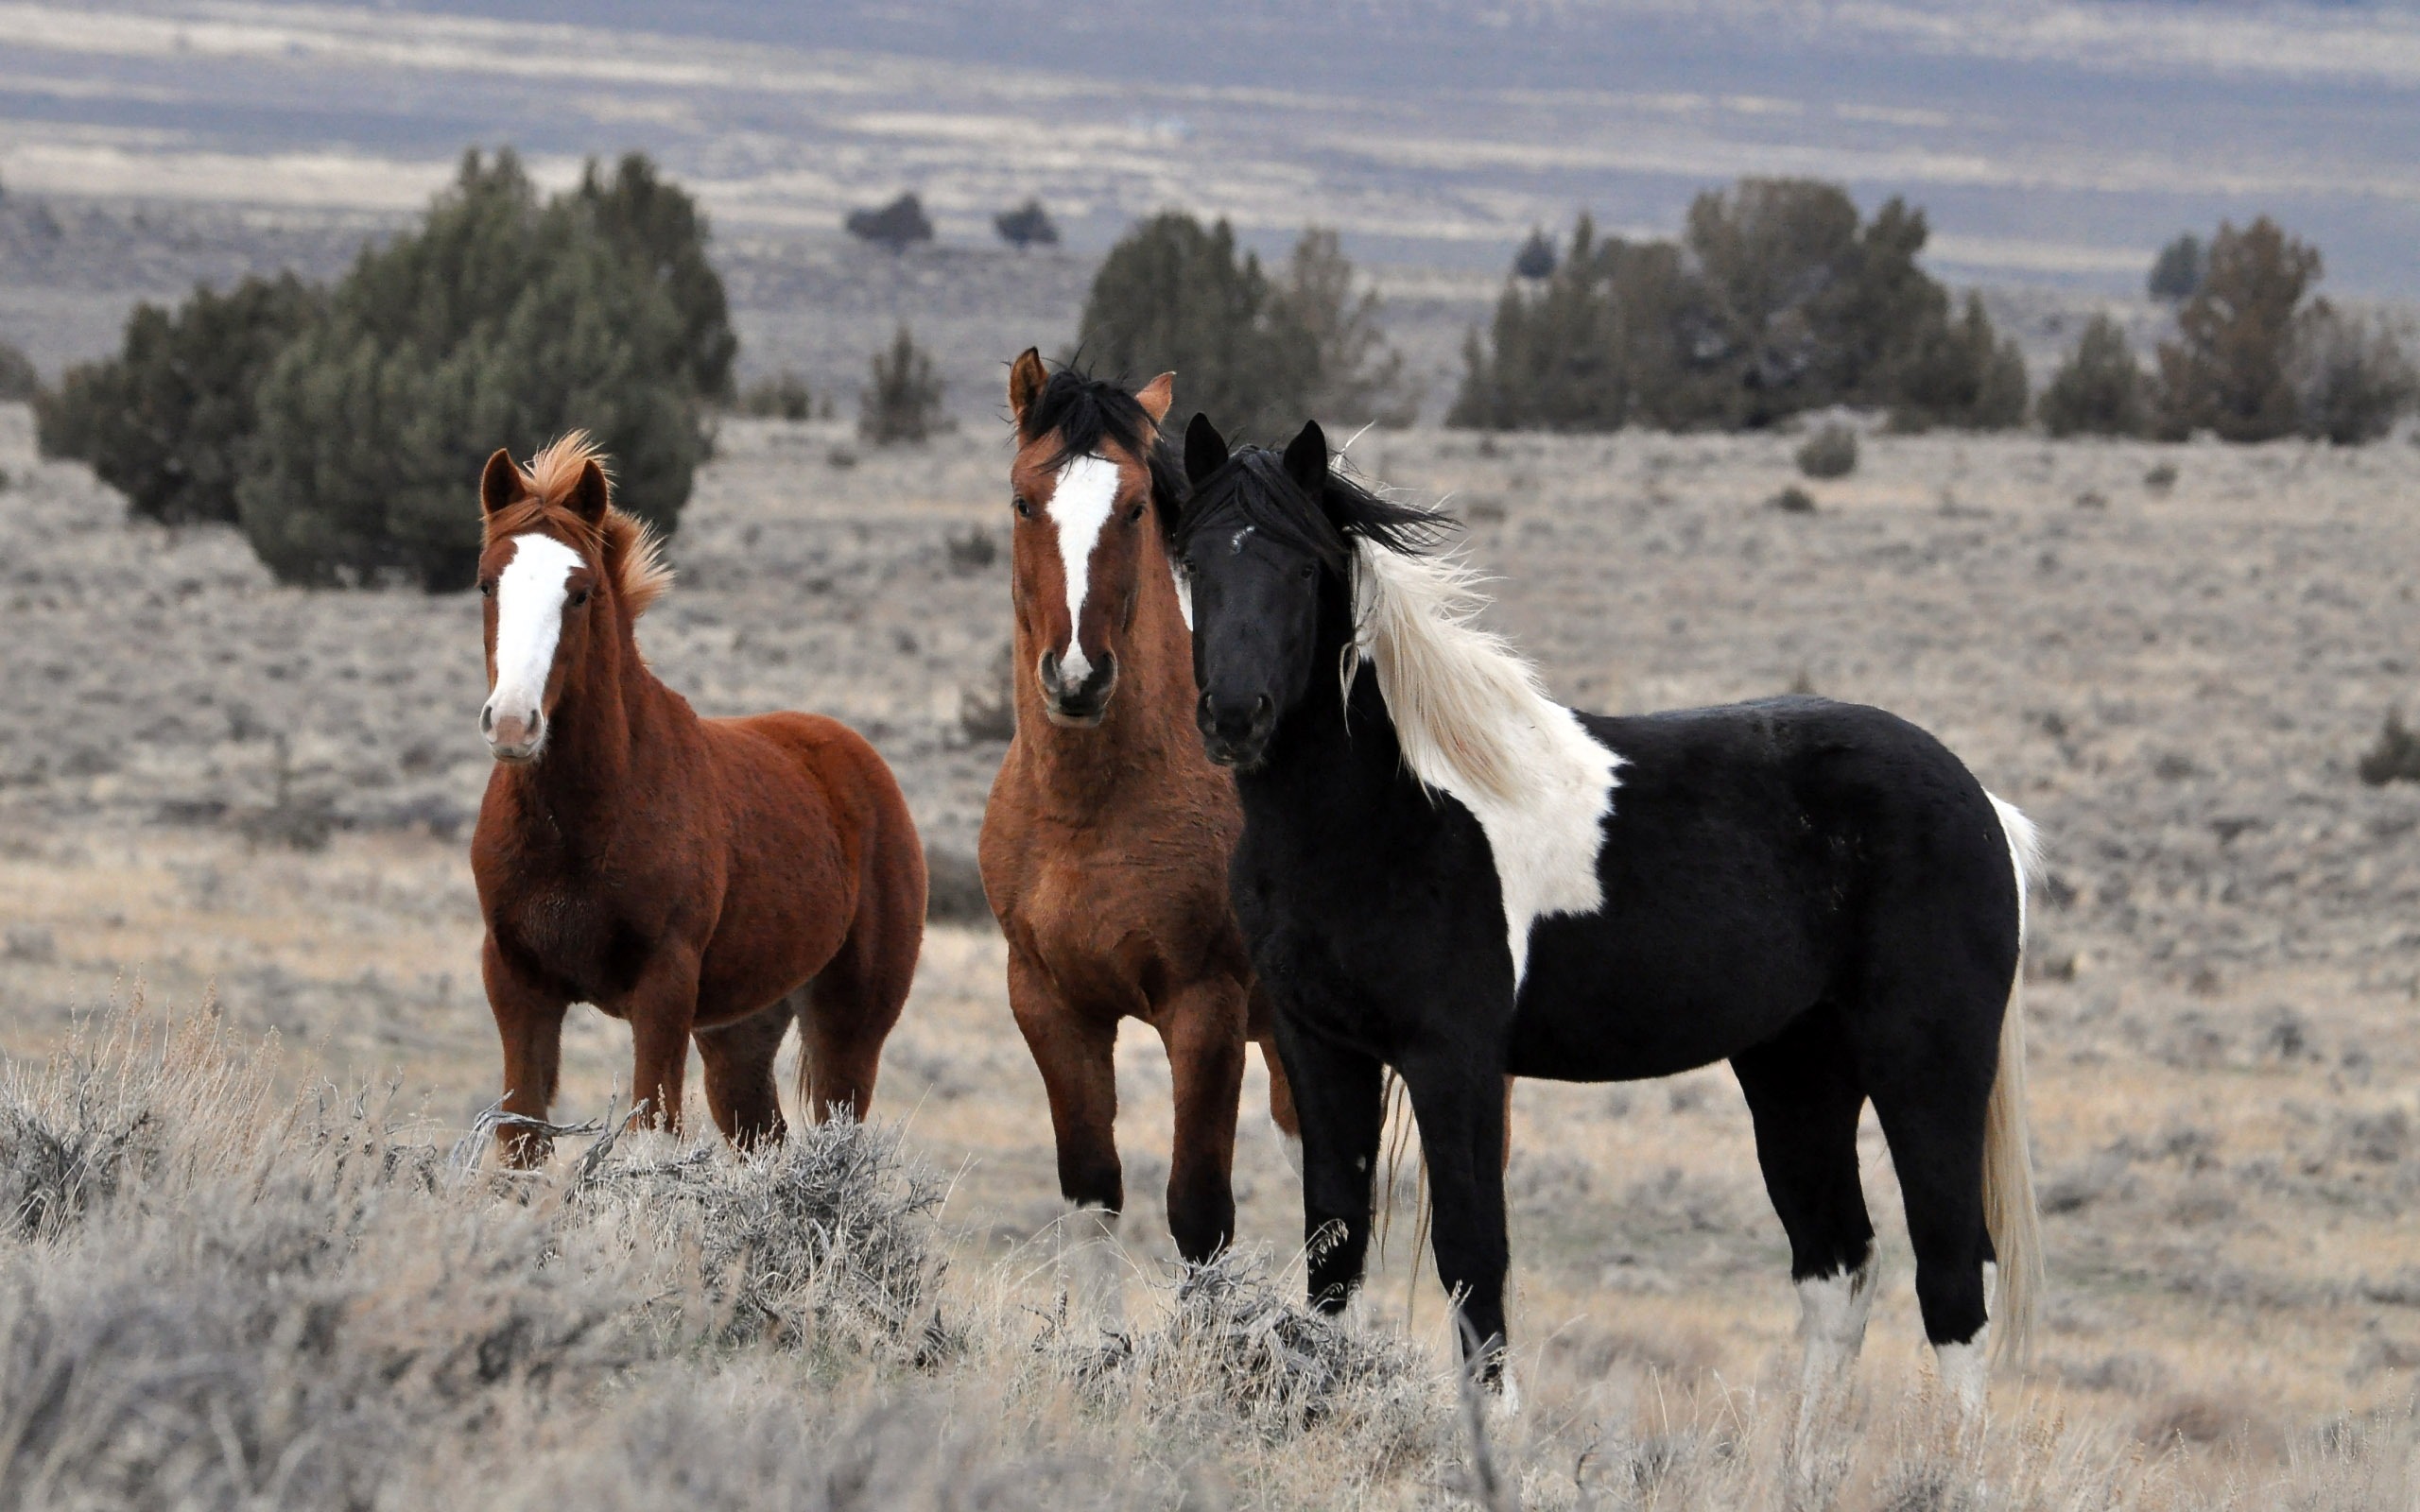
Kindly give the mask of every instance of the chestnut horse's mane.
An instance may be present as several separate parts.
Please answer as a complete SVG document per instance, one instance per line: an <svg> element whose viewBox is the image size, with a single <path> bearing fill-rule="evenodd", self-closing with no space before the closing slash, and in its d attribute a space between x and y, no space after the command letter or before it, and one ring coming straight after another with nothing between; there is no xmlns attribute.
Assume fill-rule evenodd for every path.
<svg viewBox="0 0 2420 1512"><path fill-rule="evenodd" d="M487 539L525 532L544 521L596 549L614 583L616 597L635 621L672 586L673 569L662 558L660 539L648 524L609 503L600 526L591 527L571 507L570 500L587 464L595 461L606 477L609 501L613 485L610 462L585 430L572 429L518 467L527 496L487 522Z"/></svg>

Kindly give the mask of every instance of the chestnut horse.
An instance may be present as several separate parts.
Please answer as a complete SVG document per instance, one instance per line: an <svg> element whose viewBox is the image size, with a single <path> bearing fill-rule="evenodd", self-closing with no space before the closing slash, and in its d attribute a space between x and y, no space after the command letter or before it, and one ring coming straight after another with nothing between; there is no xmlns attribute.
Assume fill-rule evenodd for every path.
<svg viewBox="0 0 2420 1512"><path fill-rule="evenodd" d="M1196 728L1189 622L1165 543L1175 524L1182 477L1157 436L1173 393L1170 374L1134 393L1066 369L1052 375L1030 349L1013 363L1008 390L1019 445L1011 467L1015 734L987 803L978 854L986 893L1007 938L1010 1005L1044 1078L1052 1114L1062 1194L1079 1209L1098 1208L1114 1227L1125 1199L1114 1128L1116 1101L1114 1047L1121 1020L1140 1019L1159 1033L1170 1062L1176 1122L1167 1201L1171 1236L1187 1261L1208 1260L1234 1233L1233 1149L1247 1038L1260 1043L1270 1079L1270 1116L1291 1146L1298 1131L1264 1000L1253 990L1248 953L1228 902L1228 864L1242 826L1232 780L1205 758Z"/></svg>
<svg viewBox="0 0 2420 1512"><path fill-rule="evenodd" d="M505 1112L543 1121L557 1087L562 1024L570 1003L588 1002L632 1027L634 1119L679 1129L689 1042L700 1051L708 1105L722 1132L742 1148L784 1135L773 1061L791 1018L802 1022L801 1094L811 1120L838 1106L863 1115L874 1090L880 1049L907 997L921 944L927 889L923 850L893 775L864 739L831 718L794 713L704 720L648 669L635 642L634 622L670 585L649 530L613 505L602 457L575 431L520 468L500 449L487 462L480 487L485 539L478 568L491 692L479 719L495 759L471 850L484 924L483 978L503 1043ZM544 1159L546 1143L508 1123L497 1133L506 1159L523 1166Z"/></svg>

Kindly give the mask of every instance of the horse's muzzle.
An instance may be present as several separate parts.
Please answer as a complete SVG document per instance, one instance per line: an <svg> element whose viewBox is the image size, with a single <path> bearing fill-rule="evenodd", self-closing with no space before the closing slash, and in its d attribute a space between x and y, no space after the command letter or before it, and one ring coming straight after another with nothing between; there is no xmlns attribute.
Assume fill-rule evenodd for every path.
<svg viewBox="0 0 2420 1512"><path fill-rule="evenodd" d="M518 764L534 761L543 747L546 732L546 722L542 712L500 714L491 705L482 709L480 724L493 757L500 762Z"/></svg>
<svg viewBox="0 0 2420 1512"><path fill-rule="evenodd" d="M1070 681L1068 671L1056 652L1045 651L1040 659L1037 673L1046 718L1053 724L1064 728L1094 728L1100 724L1115 685L1117 670L1115 655L1104 651L1098 663L1084 667L1082 676Z"/></svg>
<svg viewBox="0 0 2420 1512"><path fill-rule="evenodd" d="M1197 725L1202 734L1206 755L1214 764L1250 771L1259 765L1277 720L1273 700L1266 694L1253 695L1250 699L1221 699L1205 690L1197 706Z"/></svg>

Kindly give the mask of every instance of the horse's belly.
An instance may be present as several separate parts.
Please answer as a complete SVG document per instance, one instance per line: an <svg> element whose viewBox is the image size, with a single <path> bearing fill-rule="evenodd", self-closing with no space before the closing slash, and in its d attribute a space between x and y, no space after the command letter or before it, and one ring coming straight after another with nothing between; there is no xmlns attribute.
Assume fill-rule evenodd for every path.
<svg viewBox="0 0 2420 1512"><path fill-rule="evenodd" d="M1658 1078L1719 1061L1771 1038L1823 997L1826 976L1820 957L1789 931L1696 948L1643 949L1596 938L1591 950L1564 931L1540 931L1516 1007L1508 1056L1513 1074L1543 1079L1595 1081Z"/></svg>

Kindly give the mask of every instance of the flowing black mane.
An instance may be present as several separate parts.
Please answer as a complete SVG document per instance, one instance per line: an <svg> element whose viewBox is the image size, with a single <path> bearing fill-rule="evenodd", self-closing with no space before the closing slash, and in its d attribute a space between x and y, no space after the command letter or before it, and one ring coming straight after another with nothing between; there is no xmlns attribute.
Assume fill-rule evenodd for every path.
<svg viewBox="0 0 2420 1512"><path fill-rule="evenodd" d="M1192 498L1173 540L1181 555L1196 533L1217 524L1252 527L1265 537L1313 555L1333 572L1349 576L1353 539L1364 540L1403 556L1423 555L1432 550L1460 524L1442 511L1383 498L1345 472L1322 466L1320 497L1312 498L1288 469L1284 455L1271 447L1248 446L1236 449L1217 471L1196 480Z"/></svg>
<svg viewBox="0 0 2420 1512"><path fill-rule="evenodd" d="M1144 461L1150 476L1154 508L1164 539L1172 541L1187 494L1185 475L1156 425L1134 395L1116 384L1066 366L1054 372L1025 409L1019 423L1020 439L1028 444L1056 434L1059 444L1046 464L1054 469L1080 456L1097 455L1105 442L1117 445Z"/></svg>

